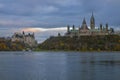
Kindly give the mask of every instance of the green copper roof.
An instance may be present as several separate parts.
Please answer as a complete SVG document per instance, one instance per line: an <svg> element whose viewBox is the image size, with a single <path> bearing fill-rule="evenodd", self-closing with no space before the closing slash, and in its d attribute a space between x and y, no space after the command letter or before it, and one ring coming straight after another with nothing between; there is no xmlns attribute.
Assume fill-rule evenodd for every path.
<svg viewBox="0 0 120 80"><path fill-rule="evenodd" d="M100 30L98 29L91 29L88 31L95 32L100 32Z"/></svg>
<svg viewBox="0 0 120 80"><path fill-rule="evenodd" d="M72 30L69 32L78 32L80 30Z"/></svg>

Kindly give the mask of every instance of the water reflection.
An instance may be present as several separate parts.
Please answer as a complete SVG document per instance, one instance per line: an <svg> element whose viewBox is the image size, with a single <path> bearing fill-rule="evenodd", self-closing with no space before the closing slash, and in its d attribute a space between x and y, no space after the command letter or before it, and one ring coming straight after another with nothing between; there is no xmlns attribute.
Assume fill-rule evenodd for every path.
<svg viewBox="0 0 120 80"><path fill-rule="evenodd" d="M120 64L120 54L116 53L90 53L68 52L36 52L28 53L16 52L12 52L8 53L4 52L2 53L0 53L0 80L119 80L120 78L119 73L120 75L120 68L119 70Z"/></svg>
<svg viewBox="0 0 120 80"><path fill-rule="evenodd" d="M67 56L67 73L68 71L67 75L67 77L68 75L67 80L105 80L109 79L107 80L112 80L116 78L119 78L120 80L120 77L118 75L119 72L116 72L116 70L120 68L118 68L119 66L118 64L120 63L119 61L120 59L115 56L113 55L115 54L99 54L87 53L85 54L77 54L77 56L75 56L72 54L71 54L72 56ZM118 59L118 61L116 61L114 60ZM120 56L118 53L119 57L120 57ZM111 77L112 75L112 79Z"/></svg>

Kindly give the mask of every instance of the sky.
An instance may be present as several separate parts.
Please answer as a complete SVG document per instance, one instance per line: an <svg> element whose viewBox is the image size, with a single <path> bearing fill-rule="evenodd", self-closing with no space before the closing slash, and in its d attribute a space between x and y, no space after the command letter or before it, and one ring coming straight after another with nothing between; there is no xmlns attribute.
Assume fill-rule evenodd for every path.
<svg viewBox="0 0 120 80"><path fill-rule="evenodd" d="M35 39L36 39L38 43L42 43L43 42L48 38L52 36L58 36L58 32L59 33L62 35L64 35L65 34L67 29L66 28L66 27L52 28L36 28L32 27L34 28L10 28L12 29L5 28L1 28L0 31L0 37L7 37L5 38L10 37L12 37L13 34L17 32L17 33L21 33L21 35L24 30L25 34L29 34L27 33L33 34L33 31L35 35Z"/></svg>
<svg viewBox="0 0 120 80"><path fill-rule="evenodd" d="M85 0L0 0L0 26L5 27L27 27L31 26L38 27L54 27L65 26L68 24L72 25L74 24L77 26L81 25L83 18L85 17L87 21L87 22L89 26L89 19L91 15L92 11L93 12L96 20L96 24L99 25L99 23L101 23L105 24L106 22L110 24L108 25L115 26L119 26L120 24L120 4L120 0L89 0L91 1Z"/></svg>
<svg viewBox="0 0 120 80"><path fill-rule="evenodd" d="M0 27L1 35L4 34L5 30L8 32L17 31L18 27L19 29L26 28L35 28L49 29L54 28L65 27L68 25L72 26L73 24L78 27L81 26L82 21L85 16L87 23L88 27L90 22L91 21L89 21L93 11L94 15L96 24L98 27L101 22L104 26L107 22L108 23L110 27L112 27L111 26L115 28L120 26L120 0L0 0ZM50 30L47 30L48 34ZM40 32L40 30L37 31ZM14 29L16 30L11 30ZM56 31L58 31L57 29ZM5 34L7 34L6 32Z"/></svg>

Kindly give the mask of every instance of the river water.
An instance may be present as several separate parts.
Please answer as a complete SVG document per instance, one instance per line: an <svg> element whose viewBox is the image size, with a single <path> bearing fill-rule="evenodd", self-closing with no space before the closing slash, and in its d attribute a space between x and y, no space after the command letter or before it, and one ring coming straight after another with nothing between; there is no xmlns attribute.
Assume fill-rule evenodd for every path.
<svg viewBox="0 0 120 80"><path fill-rule="evenodd" d="M0 52L0 80L120 80L120 52Z"/></svg>

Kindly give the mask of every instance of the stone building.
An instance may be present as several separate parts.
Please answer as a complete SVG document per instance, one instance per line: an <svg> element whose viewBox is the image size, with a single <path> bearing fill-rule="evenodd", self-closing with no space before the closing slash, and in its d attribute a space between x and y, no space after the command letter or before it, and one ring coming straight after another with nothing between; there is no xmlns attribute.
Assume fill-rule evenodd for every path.
<svg viewBox="0 0 120 80"><path fill-rule="evenodd" d="M93 13L92 14L92 15L90 19L90 28L88 28L85 18L83 20L81 27L80 27L77 29L76 30L74 24L72 29L71 30L69 25L68 24L67 29L67 34L66 32L65 36L70 36L71 37L76 36L80 37L78 36L84 36L97 35L106 35L113 34L114 33L114 29L112 28L108 29L108 25L107 22L104 28L102 24L101 23L99 28L97 28L95 26L95 19Z"/></svg>
<svg viewBox="0 0 120 80"><path fill-rule="evenodd" d="M14 33L11 39L12 43L13 42L17 41L22 42L27 46L32 47L36 47L37 43L37 41L35 39L34 32L33 34L27 33L29 34L25 34L23 30L23 33Z"/></svg>

